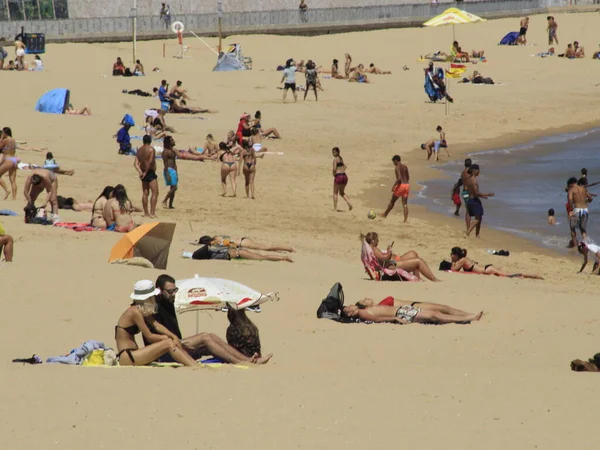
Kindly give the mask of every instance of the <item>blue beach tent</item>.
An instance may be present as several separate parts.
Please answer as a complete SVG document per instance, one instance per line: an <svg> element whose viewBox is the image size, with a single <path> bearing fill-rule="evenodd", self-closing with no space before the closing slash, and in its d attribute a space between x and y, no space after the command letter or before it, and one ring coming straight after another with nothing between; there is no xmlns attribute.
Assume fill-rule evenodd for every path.
<svg viewBox="0 0 600 450"><path fill-rule="evenodd" d="M499 43L499 45L516 45L517 42L516 42L519 36L519 32L510 32L506 35L505 35Z"/></svg>
<svg viewBox="0 0 600 450"><path fill-rule="evenodd" d="M65 111L69 103L70 93L69 89L59 88L47 92L39 98L34 109L39 112L54 114L64 114Z"/></svg>

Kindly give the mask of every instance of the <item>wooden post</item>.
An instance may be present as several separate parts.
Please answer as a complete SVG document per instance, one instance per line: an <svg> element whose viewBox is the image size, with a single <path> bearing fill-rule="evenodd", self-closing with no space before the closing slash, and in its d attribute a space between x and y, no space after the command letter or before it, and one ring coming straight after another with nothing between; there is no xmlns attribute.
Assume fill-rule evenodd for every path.
<svg viewBox="0 0 600 450"><path fill-rule="evenodd" d="M166 43L163 43L163 60L166 56Z"/></svg>
<svg viewBox="0 0 600 450"><path fill-rule="evenodd" d="M218 49L218 53L220 54L222 50L222 19L223 15L222 4L222 0L217 0L217 4L218 26L218 30L219 38Z"/></svg>
<svg viewBox="0 0 600 450"><path fill-rule="evenodd" d="M222 21L221 17L219 17L218 22L218 29L219 37L218 50L219 54L221 53L222 49Z"/></svg>
<svg viewBox="0 0 600 450"><path fill-rule="evenodd" d="M133 14L132 23L133 33L132 37L133 45L133 64L136 64L136 51L137 29L137 0L133 0Z"/></svg>

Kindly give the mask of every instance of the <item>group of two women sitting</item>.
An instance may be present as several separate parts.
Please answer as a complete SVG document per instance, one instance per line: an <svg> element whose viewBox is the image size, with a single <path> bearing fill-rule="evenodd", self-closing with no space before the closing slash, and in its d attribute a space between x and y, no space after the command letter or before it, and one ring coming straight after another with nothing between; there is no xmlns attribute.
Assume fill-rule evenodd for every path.
<svg viewBox="0 0 600 450"><path fill-rule="evenodd" d="M131 215L134 212L143 212L140 208L135 207L128 198L126 190L124 186L120 184L114 187L110 186L106 186L100 195L93 203L92 210L91 226L102 229L126 233L134 229L136 225Z"/></svg>

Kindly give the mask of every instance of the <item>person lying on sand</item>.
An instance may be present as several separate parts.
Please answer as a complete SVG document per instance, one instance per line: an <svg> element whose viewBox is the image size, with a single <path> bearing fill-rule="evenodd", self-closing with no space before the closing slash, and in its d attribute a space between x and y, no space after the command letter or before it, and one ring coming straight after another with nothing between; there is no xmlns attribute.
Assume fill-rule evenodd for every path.
<svg viewBox="0 0 600 450"><path fill-rule="evenodd" d="M388 245L387 249L384 253L378 248L379 240L378 234L374 232L370 232L365 235L361 235L361 240L364 240L371 247L376 258L380 264L386 268L394 269L399 268L412 273L419 278L421 274L426 278L432 281L440 281L435 276L425 261L421 259L417 253L413 250L399 256L392 252L394 241Z"/></svg>
<svg viewBox="0 0 600 450"><path fill-rule="evenodd" d="M265 364L271 359L272 355L261 357L259 345L257 351L247 354L231 346L214 334L205 332L183 338L179 326L174 306L175 297L178 290L173 277L165 274L159 276L156 282L156 288L160 291L156 296L157 308L148 327L155 332L169 337L175 342L180 342L181 348L189 354L192 358L197 360L204 356L210 355L227 363L237 364L244 363ZM174 362L173 356L166 353L158 358L158 362ZM146 346L151 346L152 342L144 336L144 342ZM240 344L241 349L245 349L246 345Z"/></svg>
<svg viewBox="0 0 600 450"><path fill-rule="evenodd" d="M483 312L473 314L451 308L447 306L428 303L410 302L400 302L397 306L394 301L394 306L378 305L373 305L373 301L368 298L354 305L345 306L342 311L342 317L354 318L358 318L364 321L370 321L378 323L387 322L402 324L418 323L429 324L448 324L452 323L465 324L482 319Z"/></svg>
<svg viewBox="0 0 600 450"><path fill-rule="evenodd" d="M389 71L385 71L376 67L372 62L367 70L368 73L378 74L381 75L390 74L393 72Z"/></svg>
<svg viewBox="0 0 600 450"><path fill-rule="evenodd" d="M583 256L584 260L579 273L582 273L587 265L588 261L588 254L595 257L593 268L591 274L600 274L599 270L600 260L600 246L590 243L586 243L582 241L578 245L578 252Z"/></svg>
<svg viewBox="0 0 600 450"><path fill-rule="evenodd" d="M71 197L67 198L57 195L58 209L71 210L78 212L91 212L93 207L93 202L91 201L83 202L79 202Z"/></svg>
<svg viewBox="0 0 600 450"><path fill-rule="evenodd" d="M142 280L135 283L133 292L130 296L132 303L119 318L115 327L115 338L118 351L117 355L120 366L143 366L155 361L167 353L171 356L173 360L187 367L194 367L198 364L183 348L181 341L177 338L163 333L164 327L156 327L154 316L157 310L156 296L161 291L155 288L153 282L149 280ZM135 335L140 333L150 344L140 349L136 344ZM150 330L149 325L153 328L156 332Z"/></svg>
<svg viewBox="0 0 600 450"><path fill-rule="evenodd" d="M72 104L69 103L66 110L64 114L71 115L82 115L87 116L92 115L91 109L90 109L87 105L80 109L75 109Z"/></svg>
<svg viewBox="0 0 600 450"><path fill-rule="evenodd" d="M227 246L211 246L205 245L193 253L185 251L182 253L182 257L197 260L222 260L243 259L261 261L281 261L294 262L289 256L279 255L264 255L249 251L239 247L232 248Z"/></svg>
<svg viewBox="0 0 600 450"><path fill-rule="evenodd" d="M458 272L462 269L464 272L505 277L535 279L544 280L541 276L537 275L523 274L508 274L495 267L491 264L485 265L484 266L468 258L467 257L467 250L457 247L451 248L452 272Z"/></svg>
<svg viewBox="0 0 600 450"><path fill-rule="evenodd" d="M224 246L232 248L242 248L256 250L280 252L295 252L295 248L288 246L262 244L247 237L237 238L225 235L210 236L206 235L200 238L197 243L199 245L220 246Z"/></svg>
<svg viewBox="0 0 600 450"><path fill-rule="evenodd" d="M216 111L211 110L207 109L203 109L198 107L192 107L188 106L185 100L181 99L182 100L174 100L171 104L169 112L177 114L187 114L210 113L215 113Z"/></svg>

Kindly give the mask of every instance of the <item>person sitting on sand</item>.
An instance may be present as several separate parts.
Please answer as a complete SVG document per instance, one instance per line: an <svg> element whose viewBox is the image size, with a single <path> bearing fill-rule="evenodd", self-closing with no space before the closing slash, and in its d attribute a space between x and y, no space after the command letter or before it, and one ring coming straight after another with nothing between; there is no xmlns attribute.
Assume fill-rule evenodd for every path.
<svg viewBox="0 0 600 450"><path fill-rule="evenodd" d="M293 247L278 245L274 245L262 244L247 237L237 238L225 235L210 236L206 235L200 238L197 243L198 245L219 246L224 246L232 248L240 248L265 251L286 252L296 252Z"/></svg>
<svg viewBox="0 0 600 450"><path fill-rule="evenodd" d="M57 174L46 169L34 169L28 176L24 185L24 194L27 204L34 206L37 199L43 190L46 190L47 194L46 198L41 207L46 208L48 204L50 204L54 215L54 219L58 219L58 202L57 198L58 184Z"/></svg>
<svg viewBox="0 0 600 450"><path fill-rule="evenodd" d="M54 157L52 152L46 152L46 159L43 168L50 170L58 174L71 176L74 175L74 170L68 169L61 169L60 165L56 161Z"/></svg>
<svg viewBox="0 0 600 450"><path fill-rule="evenodd" d="M566 50L565 49L565 53L557 55L559 56L557 57L564 57L570 59L574 59L576 58L575 51L573 48L573 45L569 43Z"/></svg>
<svg viewBox="0 0 600 450"><path fill-rule="evenodd" d="M69 103L66 110L65 110L64 114L71 115L82 115L87 116L92 115L91 109L87 106L87 105L80 109L75 109L72 104Z"/></svg>
<svg viewBox="0 0 600 450"><path fill-rule="evenodd" d="M600 274L599 268L600 262L600 246L589 243L579 242L577 249L579 253L583 256L584 260L579 273L583 272L588 262L588 254L594 256L595 259L591 274Z"/></svg>
<svg viewBox="0 0 600 450"><path fill-rule="evenodd" d="M345 306L342 311L342 317L355 318L365 321L379 323L386 322L402 324L418 323L429 324L445 324L454 323L465 324L481 319L483 312L473 314L458 310L442 305L430 304L415 302L404 304L400 306L374 305L367 306L368 302L363 301L353 305Z"/></svg>
<svg viewBox="0 0 600 450"><path fill-rule="evenodd" d="M553 210L552 208L548 210L548 217L547 221L548 225L554 226L557 224L554 208Z"/></svg>
<svg viewBox="0 0 600 450"><path fill-rule="evenodd" d="M274 254L265 255L249 251L239 247L233 248L226 246L212 246L204 245L193 253L185 251L182 253L182 257L197 260L223 260L242 259L262 261L282 261L293 262L291 257L283 255L272 255Z"/></svg>
<svg viewBox="0 0 600 450"><path fill-rule="evenodd" d="M352 70L348 79L349 82L367 83L371 83L368 78L363 64L359 64L353 71Z"/></svg>
<svg viewBox="0 0 600 450"><path fill-rule="evenodd" d="M330 73L331 73L331 77L334 79L345 79L345 76L339 73L339 62L337 59L333 59L333 60Z"/></svg>
<svg viewBox="0 0 600 450"><path fill-rule="evenodd" d="M151 116L148 116L146 122L145 131L147 135L151 136L152 139L162 139L166 136L166 132L163 130L161 121L157 118L153 120Z"/></svg>
<svg viewBox="0 0 600 450"><path fill-rule="evenodd" d="M212 157L216 158L217 155L219 150L218 144L216 142L212 134L208 134L206 137L206 141L203 148L204 152L208 157Z"/></svg>
<svg viewBox="0 0 600 450"><path fill-rule="evenodd" d="M3 67L2 66L2 70L16 70L16 68L13 60L9 60L8 64Z"/></svg>
<svg viewBox="0 0 600 450"><path fill-rule="evenodd" d="M120 57L119 58L118 56L116 61L113 65L113 70L112 72L113 76L123 76L125 73L125 67Z"/></svg>
<svg viewBox="0 0 600 450"><path fill-rule="evenodd" d="M361 236L361 240L364 240L371 247L376 258L381 265L386 268L399 268L411 273L420 278L421 273L426 278L432 281L440 281L435 276L425 261L421 259L417 253L412 250L402 255L397 255L392 252L393 242L390 244L385 252L381 251L378 247L379 241L378 233L371 232Z"/></svg>
<svg viewBox="0 0 600 450"><path fill-rule="evenodd" d="M260 353L260 346L251 353L247 354L228 344L214 334L205 332L184 338L183 339L174 305L175 297L178 290L173 277L163 274L156 279L156 288L160 291L156 296L157 309L153 316L149 326L151 330L170 337L175 342L180 341L182 347L192 358L196 359L210 355L227 363L236 364L252 363L257 364L266 364L273 355L262 357ZM166 354L157 359L161 362L174 362L173 358ZM144 337L144 342L146 346L152 345L151 341ZM245 345L240 345L245 351L249 348ZM236 343L241 344L237 339Z"/></svg>
<svg viewBox="0 0 600 450"><path fill-rule="evenodd" d="M185 366L192 367L197 365L196 361L183 349L181 342L178 338L165 334L150 331L149 325L156 331L155 321L153 315L157 312L156 297L161 291L155 288L153 282L149 280L142 280L135 283L133 292L130 296L132 303L120 317L115 328L115 338L118 352L117 356L121 366L143 366L155 361L162 356L168 353L177 362ZM140 349L136 343L135 335L141 332L150 344Z"/></svg>
<svg viewBox="0 0 600 450"><path fill-rule="evenodd" d="M29 71L43 71L44 69L43 61L41 59L39 55L35 55L33 67L31 67L30 66Z"/></svg>
<svg viewBox="0 0 600 450"><path fill-rule="evenodd" d="M136 62L133 73L134 76L145 76L145 72L143 64L141 63L139 59L137 59Z"/></svg>
<svg viewBox="0 0 600 450"><path fill-rule="evenodd" d="M12 262L14 250L14 240L11 236L7 234L2 224L0 222L0 255L4 254L4 262Z"/></svg>
<svg viewBox="0 0 600 450"><path fill-rule="evenodd" d="M277 129L273 127L274 128L263 129L261 121L262 117L261 111L256 111L252 125L255 128L259 130L262 137L268 137L272 134L272 138L280 139L281 137Z"/></svg>
<svg viewBox="0 0 600 450"><path fill-rule="evenodd" d="M470 62L469 58L469 54L467 52L463 52L458 42L459 41L454 41L451 48L452 50L453 55L455 59L463 59L467 62Z"/></svg>
<svg viewBox="0 0 600 450"><path fill-rule="evenodd" d="M483 266L467 257L467 250L456 247L451 248L452 272L458 272L462 269L465 272L479 274L499 276L503 277L536 279L543 280L543 278L537 275L521 274L508 274L495 267L491 264L485 265Z"/></svg>
<svg viewBox="0 0 600 450"><path fill-rule="evenodd" d="M171 103L169 112L177 114L188 114L211 113L216 112L208 109L204 109L197 107L189 107L184 99L176 99Z"/></svg>
<svg viewBox="0 0 600 450"><path fill-rule="evenodd" d="M584 47L580 46L579 45L578 41L574 41L573 46L574 53L576 58L585 58L585 52Z"/></svg>
<svg viewBox="0 0 600 450"><path fill-rule="evenodd" d="M136 208L128 198L126 190L124 186L118 183L113 190L113 197L106 202L103 211L103 217L108 230L123 233L127 233L133 230L137 226L130 215L134 212L142 212L142 209Z"/></svg>
<svg viewBox="0 0 600 450"><path fill-rule="evenodd" d="M367 70L368 73L383 75L393 73L390 71L385 71L375 66L372 62Z"/></svg>
<svg viewBox="0 0 600 450"><path fill-rule="evenodd" d="M252 357L255 355L261 356L261 344L259 335L259 331L255 324L246 316L246 309L237 309L228 308L227 313L227 317L230 324L226 331L226 335L227 343L235 349L247 357ZM261 312L260 305L247 308L249 310L257 312Z"/></svg>
<svg viewBox="0 0 600 450"><path fill-rule="evenodd" d="M106 186L98 198L94 202L92 206L92 215L91 219L90 224L93 227L105 229L107 228L107 224L104 218L104 208L109 199L113 198L114 186Z"/></svg>
<svg viewBox="0 0 600 450"><path fill-rule="evenodd" d="M172 87L168 94L170 98L175 99L182 99L191 100L191 99L187 94L187 90L182 87L182 81L178 80L176 83L176 85Z"/></svg>

